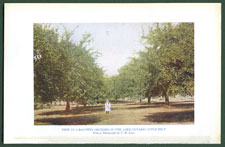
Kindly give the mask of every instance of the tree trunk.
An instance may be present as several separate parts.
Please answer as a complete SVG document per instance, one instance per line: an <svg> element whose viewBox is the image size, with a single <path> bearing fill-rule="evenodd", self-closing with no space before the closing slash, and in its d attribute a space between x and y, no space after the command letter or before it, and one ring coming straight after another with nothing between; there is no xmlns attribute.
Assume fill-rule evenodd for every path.
<svg viewBox="0 0 225 147"><path fill-rule="evenodd" d="M165 105L169 105L169 96L167 94L167 89L163 92L163 96L165 97Z"/></svg>
<svg viewBox="0 0 225 147"><path fill-rule="evenodd" d="M142 99L140 97L140 103L142 103Z"/></svg>
<svg viewBox="0 0 225 147"><path fill-rule="evenodd" d="M165 104L169 105L169 99L168 95L165 95Z"/></svg>
<svg viewBox="0 0 225 147"><path fill-rule="evenodd" d="M151 102L151 96L149 96L148 99L148 104L152 103Z"/></svg>
<svg viewBox="0 0 225 147"><path fill-rule="evenodd" d="M70 103L67 99L66 102L66 109L64 110L69 111L70 109Z"/></svg>

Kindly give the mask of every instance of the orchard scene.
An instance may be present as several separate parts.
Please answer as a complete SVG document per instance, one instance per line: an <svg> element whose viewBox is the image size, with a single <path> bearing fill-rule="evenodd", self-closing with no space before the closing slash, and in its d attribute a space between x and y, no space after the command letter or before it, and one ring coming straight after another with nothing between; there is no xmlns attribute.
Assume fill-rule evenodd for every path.
<svg viewBox="0 0 225 147"><path fill-rule="evenodd" d="M87 28L93 28L90 32L83 27L85 31L81 32L83 24L58 25L56 24L41 24L35 23L33 26L33 39L34 47L33 51L34 61L34 125L140 125L163 124L194 124L194 23L158 23L144 24L143 28L141 24L86 24ZM128 39L134 36L138 39L140 45L132 45L133 42ZM105 113L105 104L107 100L110 103L111 109L109 113ZM135 53L129 54L130 50L136 47ZM138 34L133 33L137 27L140 30ZM110 74L109 69L116 70ZM76 29L70 29L72 25Z"/></svg>

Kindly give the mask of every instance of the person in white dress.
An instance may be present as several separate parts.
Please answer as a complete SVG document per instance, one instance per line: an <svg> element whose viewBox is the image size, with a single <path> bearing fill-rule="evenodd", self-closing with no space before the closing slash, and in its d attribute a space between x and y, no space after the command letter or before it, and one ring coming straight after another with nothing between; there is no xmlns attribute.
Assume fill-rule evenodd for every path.
<svg viewBox="0 0 225 147"><path fill-rule="evenodd" d="M105 104L105 110L106 114L109 114L111 107L111 103L110 105L109 100L107 100Z"/></svg>

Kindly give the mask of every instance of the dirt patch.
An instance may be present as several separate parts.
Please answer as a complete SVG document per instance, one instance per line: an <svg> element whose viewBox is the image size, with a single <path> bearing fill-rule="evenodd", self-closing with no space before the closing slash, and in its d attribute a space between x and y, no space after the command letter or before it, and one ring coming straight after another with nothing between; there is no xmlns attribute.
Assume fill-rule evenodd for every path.
<svg viewBox="0 0 225 147"><path fill-rule="evenodd" d="M99 111L104 111L104 110L103 106L87 106L85 107L72 107L71 110L67 111L63 110L59 110L47 112L40 113L39 115L67 115L82 114L86 114L93 113Z"/></svg>
<svg viewBox="0 0 225 147"><path fill-rule="evenodd" d="M74 105L70 111L65 111L65 106L54 106L51 108L39 110L35 110L34 116L35 120L34 121L37 126L42 124L47 125L140 125L163 124L194 124L194 101L182 102L178 102L171 102L170 106L166 106L164 102L155 102L150 104L144 103L122 103L112 104L111 112L108 114L105 113L104 108L104 104L92 106L80 107L75 107Z"/></svg>
<svg viewBox="0 0 225 147"><path fill-rule="evenodd" d="M49 118L37 119L35 122L35 124L54 125L86 125L95 123L100 121L100 119L98 117L94 116L75 116L71 117L63 117L53 118Z"/></svg>
<svg viewBox="0 0 225 147"><path fill-rule="evenodd" d="M173 112L163 112L155 113L144 117L146 117L146 118L142 120L152 122L156 122L160 123L161 122L165 123L169 122L169 123L173 122L171 123L187 122L194 122L194 111L192 110L188 110L190 111Z"/></svg>

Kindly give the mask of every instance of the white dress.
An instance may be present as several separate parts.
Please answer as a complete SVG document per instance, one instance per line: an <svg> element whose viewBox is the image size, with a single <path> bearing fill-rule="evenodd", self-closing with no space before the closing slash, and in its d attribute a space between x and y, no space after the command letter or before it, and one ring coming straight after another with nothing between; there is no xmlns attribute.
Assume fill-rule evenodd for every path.
<svg viewBox="0 0 225 147"><path fill-rule="evenodd" d="M105 111L110 111L111 105L110 103L105 103Z"/></svg>

